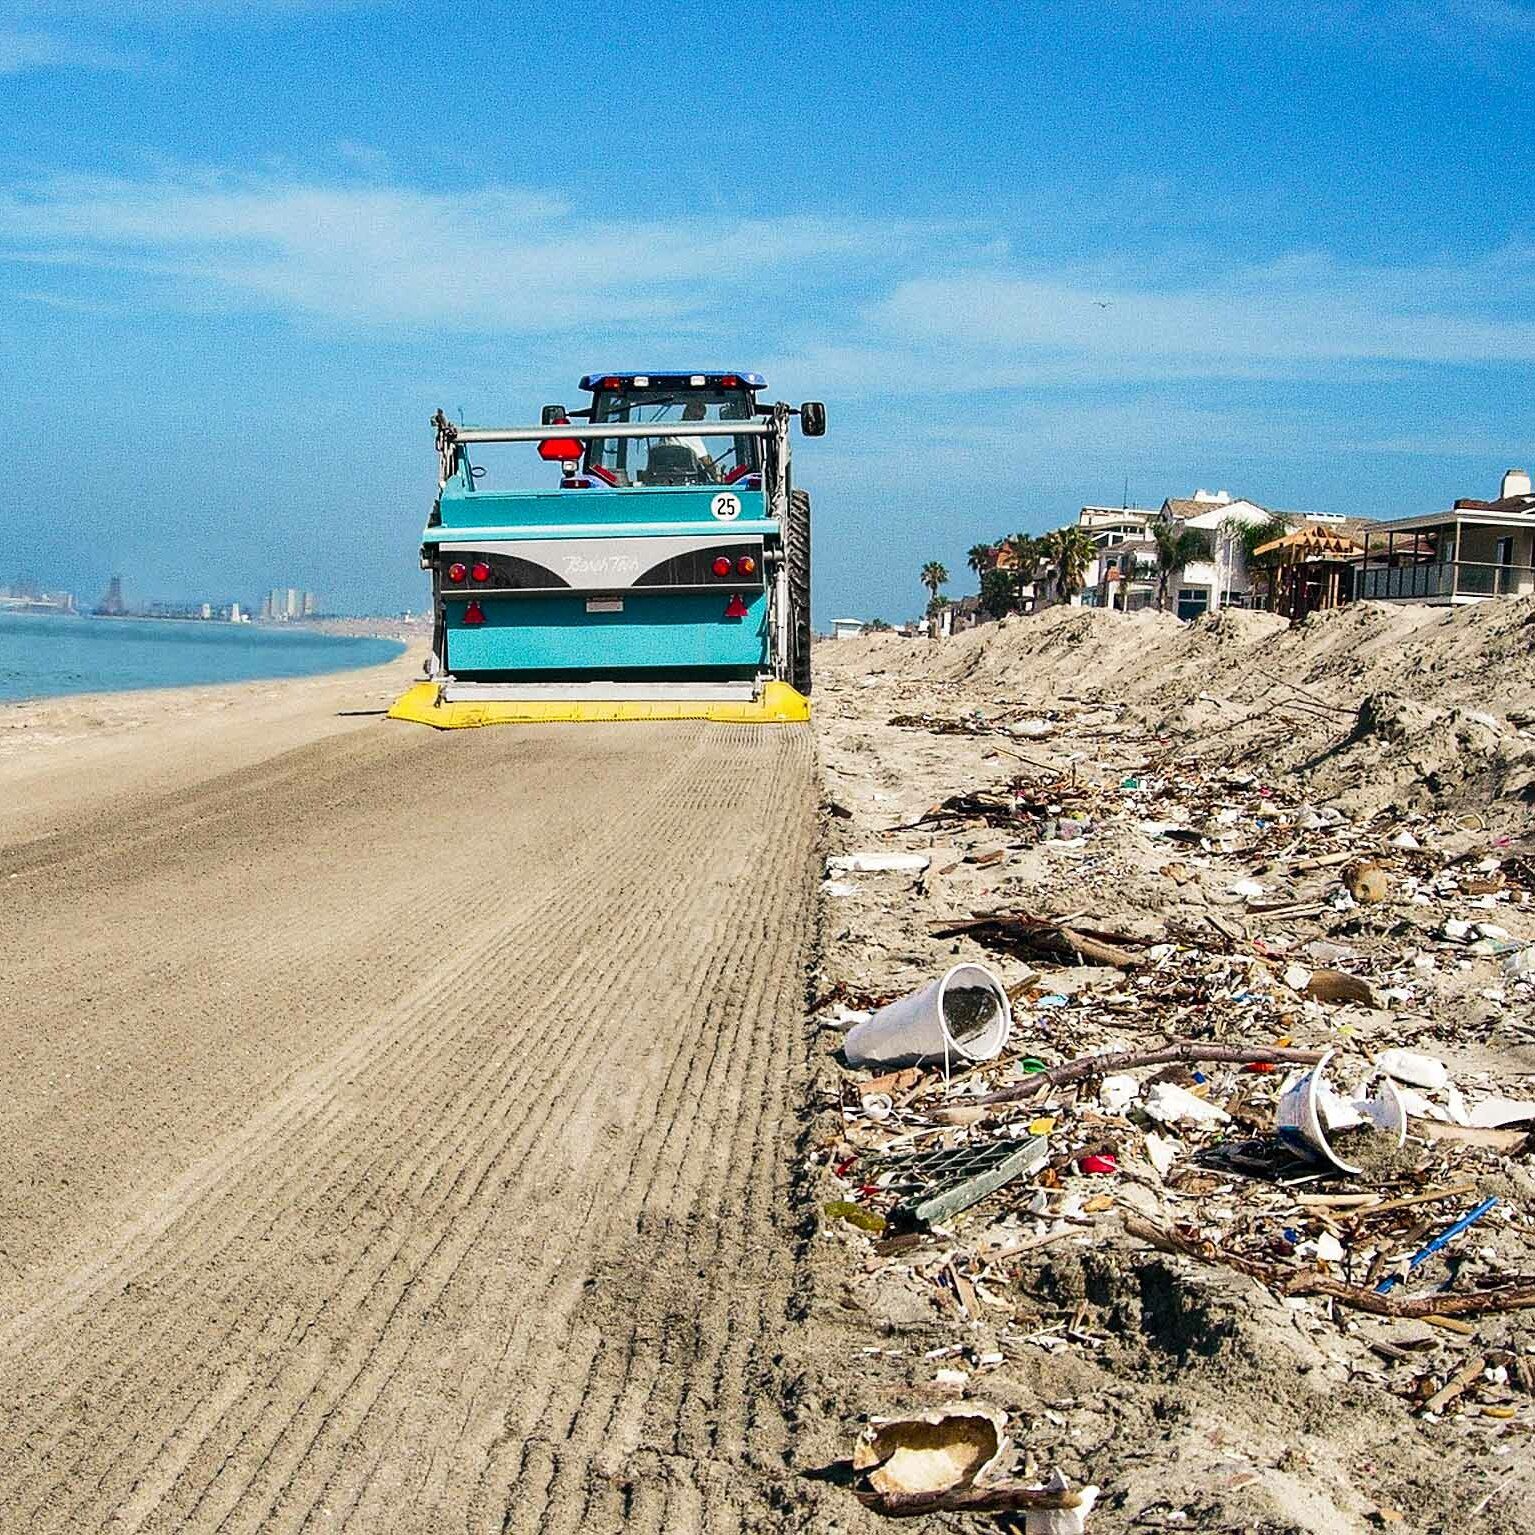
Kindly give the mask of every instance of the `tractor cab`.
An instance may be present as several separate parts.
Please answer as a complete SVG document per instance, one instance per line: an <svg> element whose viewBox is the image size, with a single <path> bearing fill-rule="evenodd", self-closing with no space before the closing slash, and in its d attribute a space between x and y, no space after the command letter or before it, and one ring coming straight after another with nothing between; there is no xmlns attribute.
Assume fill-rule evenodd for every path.
<svg viewBox="0 0 1535 1535"><path fill-rule="evenodd" d="M590 408L567 414L562 406L545 406L543 414L546 425L576 419L633 426L654 426L657 433L643 437L593 438L587 441L576 477L611 487L693 487L739 485L744 489L761 489L761 438L751 430L758 417L756 390L765 386L761 375L750 373L622 373L584 376L580 386L593 395ZM729 423L743 423L741 436L703 434L699 428Z"/></svg>

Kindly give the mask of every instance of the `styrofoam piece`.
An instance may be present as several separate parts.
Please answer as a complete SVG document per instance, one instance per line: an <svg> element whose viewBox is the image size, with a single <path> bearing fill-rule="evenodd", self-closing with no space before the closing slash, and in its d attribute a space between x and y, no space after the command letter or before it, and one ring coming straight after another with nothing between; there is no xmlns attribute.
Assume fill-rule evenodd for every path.
<svg viewBox="0 0 1535 1535"><path fill-rule="evenodd" d="M1011 1030L1011 1010L1007 994L999 979L984 966L966 963L954 966L919 989L878 1010L868 1021L855 1026L846 1037L844 1049L848 1064L857 1067L880 1067L952 1060L972 1062L994 1059L1001 1051ZM970 993L987 993L990 1003L978 1029L965 1029L961 1016Z"/></svg>
<svg viewBox="0 0 1535 1535"><path fill-rule="evenodd" d="M1468 1111L1467 1122L1472 1128L1496 1128L1535 1121L1535 1100L1516 1100L1505 1098L1494 1098L1480 1102Z"/></svg>
<svg viewBox="0 0 1535 1535"><path fill-rule="evenodd" d="M832 857L827 860L827 872L856 873L882 873L886 872L919 873L927 869L932 861L929 854L871 851L848 855Z"/></svg>
<svg viewBox="0 0 1535 1535"><path fill-rule="evenodd" d="M1173 1165L1181 1148L1179 1144L1173 1137L1160 1135L1154 1131L1148 1131L1145 1137L1145 1146L1148 1158L1159 1174L1165 1177Z"/></svg>
<svg viewBox="0 0 1535 1535"><path fill-rule="evenodd" d="M1212 1104L1172 1082L1163 1081L1150 1083L1144 1092L1144 1106L1147 1114L1160 1122L1168 1124L1187 1123L1211 1125L1229 1122L1230 1117L1220 1106Z"/></svg>
<svg viewBox="0 0 1535 1535"><path fill-rule="evenodd" d="M1380 1078L1380 1094L1372 1098L1344 1099L1326 1084L1325 1071L1335 1052L1329 1050L1317 1064L1292 1075L1283 1086L1277 1106L1277 1130L1283 1141L1313 1160L1324 1162L1358 1176L1364 1170L1340 1156L1328 1137L1344 1129L1369 1121L1381 1132L1395 1136L1398 1147L1406 1142L1407 1117L1394 1083L1387 1077Z"/></svg>
<svg viewBox="0 0 1535 1535"><path fill-rule="evenodd" d="M1086 1522L1100 1492L1096 1485L1088 1485L1075 1490L1075 1501L1072 1506L1052 1509L1026 1509L1024 1515L1025 1535L1084 1535ZM1069 1494L1073 1491L1064 1475L1058 1470L1053 1470L1041 1490L1061 1494Z"/></svg>
<svg viewBox="0 0 1535 1535"><path fill-rule="evenodd" d="M1127 1074L1119 1074L1105 1077L1100 1085L1099 1096L1101 1105L1111 1113L1121 1113L1140 1095L1140 1083L1134 1076Z"/></svg>
<svg viewBox="0 0 1535 1535"><path fill-rule="evenodd" d="M1395 1080L1432 1091L1441 1090L1447 1086L1449 1079L1448 1069L1443 1061L1431 1056L1400 1048L1392 1048L1379 1053L1374 1059L1375 1066Z"/></svg>

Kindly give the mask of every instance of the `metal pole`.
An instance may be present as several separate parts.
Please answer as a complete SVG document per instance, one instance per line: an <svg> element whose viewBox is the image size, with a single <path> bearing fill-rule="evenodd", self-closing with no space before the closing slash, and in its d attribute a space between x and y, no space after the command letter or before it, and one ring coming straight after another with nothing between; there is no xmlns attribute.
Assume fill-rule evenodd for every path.
<svg viewBox="0 0 1535 1535"><path fill-rule="evenodd" d="M750 421L734 422L674 421L636 424L628 423L581 425L573 423L531 427L465 427L456 429L453 439L460 443L531 442L560 439L584 440L621 438L770 436L775 430L771 422Z"/></svg>

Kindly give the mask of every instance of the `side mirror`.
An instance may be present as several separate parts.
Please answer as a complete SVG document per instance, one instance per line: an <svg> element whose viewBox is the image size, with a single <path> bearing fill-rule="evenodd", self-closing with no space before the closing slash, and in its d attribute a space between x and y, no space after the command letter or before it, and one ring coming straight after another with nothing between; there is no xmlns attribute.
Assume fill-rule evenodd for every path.
<svg viewBox="0 0 1535 1535"><path fill-rule="evenodd" d="M826 430L826 415L824 403L818 402L803 402L799 410L802 434L808 437L819 437L824 435Z"/></svg>
<svg viewBox="0 0 1535 1535"><path fill-rule="evenodd" d="M562 405L556 404L547 404L542 407L541 418L541 424L546 426L561 423L568 419L566 408Z"/></svg>

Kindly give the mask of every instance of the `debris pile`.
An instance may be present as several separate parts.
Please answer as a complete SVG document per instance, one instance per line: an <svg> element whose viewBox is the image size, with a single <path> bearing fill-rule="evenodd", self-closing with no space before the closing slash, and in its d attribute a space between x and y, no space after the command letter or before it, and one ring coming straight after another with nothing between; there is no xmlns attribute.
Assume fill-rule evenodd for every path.
<svg viewBox="0 0 1535 1535"><path fill-rule="evenodd" d="M867 1353L894 1405L1018 1403L1008 1423L1022 1458L925 1497L923 1508L1028 1512L1051 1474L1105 1488L1096 1519L1219 1529L1239 1505L1254 1519L1272 1513L1273 1488L1306 1476L1269 1467L1175 1508L1158 1500L1136 1437L1167 1364L1229 1354L1272 1371L1277 1349L1305 1386L1230 1383L1254 1442L1293 1409L1283 1398L1327 1384L1417 1478L1454 1446L1476 1459L1524 1455L1535 1414L1535 850L1526 815L1406 802L1363 808L1320 797L1250 760L1234 764L1145 728L1130 705L1058 698L973 701L964 684L935 683L949 701L892 717L869 688L833 683L820 726L830 788L837 801L825 987L812 1016L828 1047L827 1111L806 1163L819 1191L822 1240L844 1253L846 1304L903 1340ZM1005 1044L987 1052L929 1051L862 1066L848 1045L876 1016L957 968L990 970L1012 1016ZM1358 1491L1342 1464L1306 1492L1353 1519L1397 1507ZM905 1512L865 1479L864 1500L885 1513ZM1404 1449L1394 1412L1419 1425ZM1417 1509L1441 1506L1414 1482ZM1063 1408L1039 1404L1055 1381Z"/></svg>

